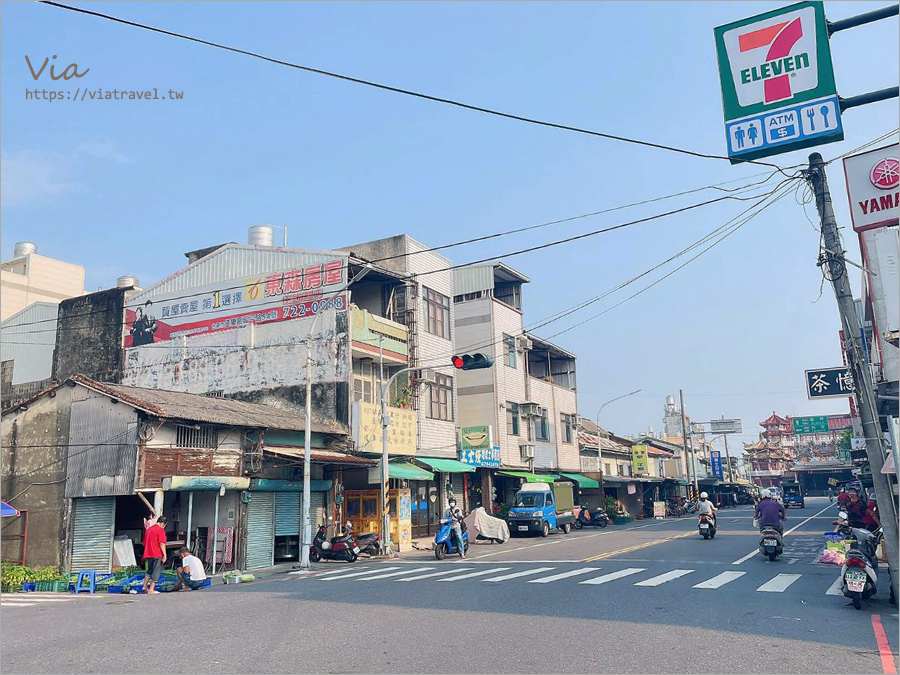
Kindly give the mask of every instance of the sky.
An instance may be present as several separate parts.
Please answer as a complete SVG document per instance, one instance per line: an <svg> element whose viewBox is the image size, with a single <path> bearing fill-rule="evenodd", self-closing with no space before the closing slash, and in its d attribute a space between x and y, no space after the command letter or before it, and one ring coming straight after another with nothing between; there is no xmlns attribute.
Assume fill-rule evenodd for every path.
<svg viewBox="0 0 900 675"><path fill-rule="evenodd" d="M119 274L134 274L145 287L185 265L185 251L228 241L245 241L249 225L287 226L291 246L325 250L405 232L431 246L608 209L727 181L739 187L767 177L766 167L702 158L499 118L317 75L45 5L4 2L0 46L1 257L10 258L15 241L33 240L40 253L84 266L88 291L111 287ZM716 155L726 154L713 28L786 5L773 2L424 3L108 2L89 6L104 13L318 68L511 113ZM682 389L692 419L742 418L746 441L754 441L769 414L812 415L848 412L847 400L807 401L803 370L840 365L839 319L831 287L822 288L814 205L802 206L802 191L793 191L707 253L645 292L611 308L678 265L674 263L587 308L536 331L578 356L578 407L590 419L605 401L640 387L641 393L605 407L601 425L623 435L661 427L665 397ZM684 207L724 195L708 190L443 251L456 263L495 256L532 278L524 291L525 324L532 324L639 275L736 216L749 205L733 199L527 254L507 256L514 251ZM845 97L898 84L898 21L894 18L833 35L831 42L838 92ZM817 147L827 161L898 127L897 99L846 111L844 141ZM179 100L28 100L26 90L147 90L183 92ZM859 247L851 229L841 161L829 165L828 176L849 259L859 261ZM833 21L884 6L882 2L825 2L826 16ZM806 163L810 149L770 158L783 168ZM83 77L54 81L48 76L51 63L57 76L72 62ZM48 68L34 81L26 56L36 72L47 58ZM752 195L775 188L775 178Z"/></svg>

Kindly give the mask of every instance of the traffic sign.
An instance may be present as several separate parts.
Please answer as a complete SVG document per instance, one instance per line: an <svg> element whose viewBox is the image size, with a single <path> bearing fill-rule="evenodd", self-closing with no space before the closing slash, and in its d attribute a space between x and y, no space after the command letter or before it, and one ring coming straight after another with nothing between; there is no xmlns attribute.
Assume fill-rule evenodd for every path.
<svg viewBox="0 0 900 675"><path fill-rule="evenodd" d="M851 370L846 366L805 371L808 399L843 398L850 396L855 392Z"/></svg>
<svg viewBox="0 0 900 675"><path fill-rule="evenodd" d="M793 428L794 435L803 434L827 433L830 431L827 416L814 416L810 417L800 417L792 418Z"/></svg>
<svg viewBox="0 0 900 675"><path fill-rule="evenodd" d="M713 450L714 451L710 451L710 455L711 473L720 479L724 478L721 456L721 452Z"/></svg>
<svg viewBox="0 0 900 675"><path fill-rule="evenodd" d="M732 163L768 156L844 139L830 50L827 26L822 1L806 1L716 28L715 35L722 93L728 153Z"/></svg>

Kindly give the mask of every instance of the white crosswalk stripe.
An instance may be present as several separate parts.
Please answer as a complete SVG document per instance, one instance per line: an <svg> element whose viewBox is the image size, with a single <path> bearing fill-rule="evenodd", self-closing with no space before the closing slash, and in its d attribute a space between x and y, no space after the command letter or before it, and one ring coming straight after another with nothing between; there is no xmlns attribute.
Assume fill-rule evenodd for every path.
<svg viewBox="0 0 900 675"><path fill-rule="evenodd" d="M487 579L483 579L484 582L499 582L531 575L554 570L554 567L541 567L539 568L517 572Z"/></svg>
<svg viewBox="0 0 900 675"><path fill-rule="evenodd" d="M343 574L335 576L332 576L320 579L322 581L330 581L366 575L372 574L376 571L385 572L392 570L401 569L397 567L386 567L379 570L370 569L362 571Z"/></svg>
<svg viewBox="0 0 900 675"><path fill-rule="evenodd" d="M691 588L702 589L717 589L743 576L747 572L726 571L706 581L696 584Z"/></svg>
<svg viewBox="0 0 900 675"><path fill-rule="evenodd" d="M601 568L590 567L585 568L581 568L542 578L529 580L528 583L549 583L575 576L578 576L599 570Z"/></svg>
<svg viewBox="0 0 900 675"><path fill-rule="evenodd" d="M756 589L759 592L765 592L780 593L785 591L788 587L799 579L803 575L799 574L778 574L778 575Z"/></svg>
<svg viewBox="0 0 900 675"><path fill-rule="evenodd" d="M7 608L11 608L35 606L52 606L62 603L76 601L80 599L89 599L93 598L106 597L106 593L100 594L63 594L27 593L9 593L0 595L0 607Z"/></svg>
<svg viewBox="0 0 900 675"><path fill-rule="evenodd" d="M397 579L394 581L401 582L407 582L440 576L453 573L459 573L464 571L468 571L473 568L462 568L460 569L448 569L436 572L433 572L416 576Z"/></svg>
<svg viewBox="0 0 900 675"><path fill-rule="evenodd" d="M655 587L691 573L695 570L676 569L671 571L634 584L635 586L650 587Z"/></svg>
<svg viewBox="0 0 900 675"><path fill-rule="evenodd" d="M606 574L580 582L580 584L589 585L600 585L641 572L645 571L645 568L628 568Z"/></svg>
<svg viewBox="0 0 900 675"><path fill-rule="evenodd" d="M356 579L356 581L369 581L415 573L428 571L433 569L433 567L421 567L397 571L378 574L374 576L364 576Z"/></svg>
<svg viewBox="0 0 900 675"><path fill-rule="evenodd" d="M500 571L512 569L508 567L493 568L495 569L482 570L438 580L440 582L453 582L489 574Z"/></svg>
<svg viewBox="0 0 900 675"><path fill-rule="evenodd" d="M843 584L843 577L838 576L826 592L826 595L837 596L842 596L843 594L842 588Z"/></svg>

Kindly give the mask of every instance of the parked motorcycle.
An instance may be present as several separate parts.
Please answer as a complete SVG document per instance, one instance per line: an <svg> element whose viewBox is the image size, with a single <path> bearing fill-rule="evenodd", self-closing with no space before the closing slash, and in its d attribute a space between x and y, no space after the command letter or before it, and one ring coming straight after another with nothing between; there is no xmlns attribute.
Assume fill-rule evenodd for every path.
<svg viewBox="0 0 900 675"><path fill-rule="evenodd" d="M317 562L321 560L345 560L351 563L356 561L361 551L352 533L348 533L333 538L329 541L327 537L327 524L321 524L310 548L309 555L311 562Z"/></svg>
<svg viewBox="0 0 900 675"><path fill-rule="evenodd" d="M838 520L832 523L840 533L851 538L851 546L845 557L845 561L841 568L842 590L844 596L850 598L853 605L857 610L861 609L862 600L867 600L877 592L877 576L878 562L876 554L876 548L881 537L881 527L874 533L861 528L851 528L847 520L847 512L841 511L838 515Z"/></svg>
<svg viewBox="0 0 900 675"><path fill-rule="evenodd" d="M701 514L699 518L699 525L698 523L699 532L705 540L714 538L717 530L715 521L712 515L705 514Z"/></svg>
<svg viewBox="0 0 900 675"><path fill-rule="evenodd" d="M596 526L604 529L609 523L610 519L607 513L602 507L590 512L586 506L579 506L577 510L575 521L573 525L575 529L581 529L585 526Z"/></svg>
<svg viewBox="0 0 900 675"><path fill-rule="evenodd" d="M783 537L774 526L766 525L761 528L760 533L759 552L773 562L776 560L777 556L783 553Z"/></svg>
<svg viewBox="0 0 900 675"><path fill-rule="evenodd" d="M376 532L359 534L353 530L353 525L351 521L347 521L345 528L347 533L353 536L361 553L365 553L371 556L379 555L381 551L381 541L380 534Z"/></svg>
<svg viewBox="0 0 900 675"><path fill-rule="evenodd" d="M455 536L452 536L451 519L445 518L439 521L439 526L436 532L434 542L434 552L437 560L442 560L449 554L458 554L459 552ZM464 546L464 552L468 552L469 546L469 542L467 529L463 523L462 539Z"/></svg>

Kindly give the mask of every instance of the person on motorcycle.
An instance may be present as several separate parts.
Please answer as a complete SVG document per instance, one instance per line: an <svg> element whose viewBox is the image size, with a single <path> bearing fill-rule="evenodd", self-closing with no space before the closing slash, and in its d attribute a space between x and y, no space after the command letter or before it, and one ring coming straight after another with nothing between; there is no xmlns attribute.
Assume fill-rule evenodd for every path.
<svg viewBox="0 0 900 675"><path fill-rule="evenodd" d="M843 507L848 516L848 524L854 528L865 528L867 508L865 503L859 497L859 491L855 488L850 488L848 492L850 498L844 503Z"/></svg>
<svg viewBox="0 0 900 675"><path fill-rule="evenodd" d="M846 490L843 486L838 493L837 498L839 509L842 509L845 504L849 499L849 495L847 494Z"/></svg>
<svg viewBox="0 0 900 675"><path fill-rule="evenodd" d="M456 508L457 504L455 498L451 497L448 501L448 508L443 516L451 521L451 539L455 539L458 552L460 558L465 558L465 548L462 533L462 514L458 508Z"/></svg>
<svg viewBox="0 0 900 675"><path fill-rule="evenodd" d="M786 516L785 507L781 503L774 499L771 491L767 489L762 492L762 498L757 505L755 510L754 517L757 520L760 531L767 526L771 526L775 528L781 536L783 533L783 526L782 522Z"/></svg>
<svg viewBox="0 0 900 675"><path fill-rule="evenodd" d="M717 528L717 519L715 513L718 509L716 507L708 498L708 492L700 492L700 500L698 506L698 517L705 515L710 516L713 522L713 526Z"/></svg>
<svg viewBox="0 0 900 675"><path fill-rule="evenodd" d="M834 496L833 489L829 487L827 491L827 495L831 504L834 500Z"/></svg>

